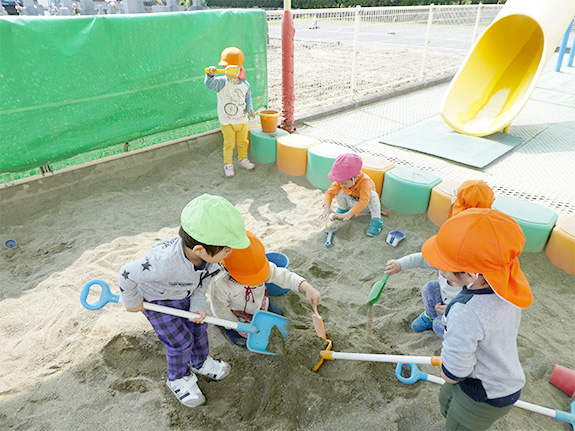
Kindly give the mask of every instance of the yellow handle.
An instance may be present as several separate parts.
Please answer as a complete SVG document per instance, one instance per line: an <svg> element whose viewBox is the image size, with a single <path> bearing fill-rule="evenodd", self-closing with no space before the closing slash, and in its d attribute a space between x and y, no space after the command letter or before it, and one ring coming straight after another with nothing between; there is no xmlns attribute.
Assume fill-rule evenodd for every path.
<svg viewBox="0 0 575 431"><path fill-rule="evenodd" d="M333 352L331 351L326 350L322 350L321 352L320 350L320 354L323 359L332 360L334 360L333 356Z"/></svg>
<svg viewBox="0 0 575 431"><path fill-rule="evenodd" d="M442 362L441 360L441 356L431 356L431 365L437 366L441 366Z"/></svg>
<svg viewBox="0 0 575 431"><path fill-rule="evenodd" d="M213 72L216 73L225 73L225 69L217 69ZM209 73L209 68L205 68L205 73Z"/></svg>

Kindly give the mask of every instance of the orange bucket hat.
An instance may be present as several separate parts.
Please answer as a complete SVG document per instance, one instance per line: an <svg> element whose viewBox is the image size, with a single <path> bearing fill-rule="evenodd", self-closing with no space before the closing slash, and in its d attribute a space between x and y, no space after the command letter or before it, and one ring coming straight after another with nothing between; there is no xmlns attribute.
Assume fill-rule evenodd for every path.
<svg viewBox="0 0 575 431"><path fill-rule="evenodd" d="M228 47L223 50L221 54L221 59L218 65L221 66L226 67L231 65L239 67L239 71L237 75L238 78L245 80L245 70L243 67L244 59L244 55L242 51L238 48L234 47Z"/></svg>
<svg viewBox="0 0 575 431"><path fill-rule="evenodd" d="M245 231L251 245L244 249L232 249L232 251L223 261L224 266L233 279L242 284L248 286L256 286L262 284L268 279L270 271L269 262L265 254L265 248L259 239L250 231Z"/></svg>
<svg viewBox="0 0 575 431"><path fill-rule="evenodd" d="M501 212L493 209L479 208L471 208L447 220L440 228L438 234L427 240L422 247L422 253L425 260L431 265L441 270L452 272L481 273L498 296L523 309L529 308L534 299L528 282L520 267L518 257L524 247L525 237L519 225L512 218Z"/></svg>
<svg viewBox="0 0 575 431"><path fill-rule="evenodd" d="M456 199L449 212L449 218L469 208L491 208L494 200L494 193L487 183L482 180L467 180L462 183L458 190Z"/></svg>

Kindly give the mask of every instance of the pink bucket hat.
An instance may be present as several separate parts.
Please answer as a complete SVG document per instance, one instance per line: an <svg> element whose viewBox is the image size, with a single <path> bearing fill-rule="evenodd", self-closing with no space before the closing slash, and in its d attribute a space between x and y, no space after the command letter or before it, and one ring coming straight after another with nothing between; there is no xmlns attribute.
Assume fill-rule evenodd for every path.
<svg viewBox="0 0 575 431"><path fill-rule="evenodd" d="M345 181L353 178L360 173L363 163L361 158L359 155L351 153L345 153L338 156L335 161L330 172L328 174L328 178L333 181Z"/></svg>

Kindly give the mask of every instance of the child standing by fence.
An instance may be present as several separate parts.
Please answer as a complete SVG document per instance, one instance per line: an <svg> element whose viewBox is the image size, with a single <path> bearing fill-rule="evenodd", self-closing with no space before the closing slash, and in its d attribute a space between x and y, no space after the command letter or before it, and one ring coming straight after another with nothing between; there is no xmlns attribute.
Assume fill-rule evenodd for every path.
<svg viewBox="0 0 575 431"><path fill-rule="evenodd" d="M217 107L218 117L224 139L224 175L229 178L234 176L233 151L237 142L239 166L250 171L256 166L248 159L248 119L247 114L254 116L250 85L245 78L245 72L243 66L244 56L242 51L234 47L229 47L222 52L219 66L225 67L225 76L215 77L216 66L208 67L205 79L206 86L217 93Z"/></svg>

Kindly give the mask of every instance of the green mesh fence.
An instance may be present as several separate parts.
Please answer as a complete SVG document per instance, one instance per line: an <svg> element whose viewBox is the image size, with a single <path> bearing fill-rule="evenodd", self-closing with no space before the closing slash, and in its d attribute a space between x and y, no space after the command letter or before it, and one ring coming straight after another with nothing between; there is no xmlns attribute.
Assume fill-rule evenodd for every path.
<svg viewBox="0 0 575 431"><path fill-rule="evenodd" d="M229 10L185 13L57 18L0 18L0 113L0 162L1 182L5 183L37 174L47 169L55 170L112 155L203 132L217 128L216 93L204 86L204 68L218 63L221 51L228 46L236 46L244 50L246 75L251 87L254 106L267 106L266 16L264 11Z"/></svg>

